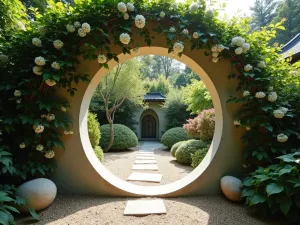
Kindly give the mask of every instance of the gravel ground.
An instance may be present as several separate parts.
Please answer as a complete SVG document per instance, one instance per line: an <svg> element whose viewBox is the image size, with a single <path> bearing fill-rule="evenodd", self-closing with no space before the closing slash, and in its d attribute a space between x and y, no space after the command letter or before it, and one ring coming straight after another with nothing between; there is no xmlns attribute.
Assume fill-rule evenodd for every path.
<svg viewBox="0 0 300 225"><path fill-rule="evenodd" d="M137 185L146 186L150 186L166 184L176 181L182 178L191 172L193 169L191 166L179 164L173 156L172 158L170 151L165 149L166 148L162 147L154 151L154 152L158 167L158 171L146 171L134 170L137 172L154 173L158 173L163 175L161 183L142 182L134 181L129 181L129 182ZM104 154L104 164L107 169L115 175L125 181L133 171L132 170L132 166L134 163L137 153L143 143L139 143L139 146L131 151L121 152L109 152Z"/></svg>
<svg viewBox="0 0 300 225"><path fill-rule="evenodd" d="M46 224L53 225L146 225L233 225L266 225L285 224L272 221L263 221L253 216L246 207L241 204L232 203L221 196L203 196L193 197L173 198L163 199L167 209L167 215L153 215L141 217L123 216L123 212L126 204L126 200L132 200L132 198L111 198L95 196L65 195L58 195L53 204L48 208L39 213L41 220L35 223L29 216L18 218L16 223L21 225L30 224L42 225Z"/></svg>

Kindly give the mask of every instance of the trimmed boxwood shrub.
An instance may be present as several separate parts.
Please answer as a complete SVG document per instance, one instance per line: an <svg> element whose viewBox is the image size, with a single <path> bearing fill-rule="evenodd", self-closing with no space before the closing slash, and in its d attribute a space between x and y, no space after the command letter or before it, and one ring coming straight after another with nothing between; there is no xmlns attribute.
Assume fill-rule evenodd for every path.
<svg viewBox="0 0 300 225"><path fill-rule="evenodd" d="M188 140L188 137L186 133L182 127L176 127L168 130L164 133L161 139L162 144L163 144L169 148L170 148L176 143L182 141Z"/></svg>
<svg viewBox="0 0 300 225"><path fill-rule="evenodd" d="M198 150L194 153L192 153L191 158L192 158L192 162L191 166L194 168L195 168L200 164L207 153L208 149L208 147L203 147L205 148L202 148Z"/></svg>
<svg viewBox="0 0 300 225"><path fill-rule="evenodd" d="M94 149L94 151L98 159L102 162L104 161L104 155L103 151L100 146L96 146Z"/></svg>
<svg viewBox="0 0 300 225"><path fill-rule="evenodd" d="M95 114L89 112L88 115L88 133L91 144L93 148L94 150L95 148L95 147L99 146L101 136L100 129L100 125Z"/></svg>
<svg viewBox="0 0 300 225"><path fill-rule="evenodd" d="M192 154L196 152L198 150L207 147L207 144L204 142L200 140L189 140L180 145L175 154L175 156L178 162L183 164L187 164L191 165L192 163Z"/></svg>
<svg viewBox="0 0 300 225"><path fill-rule="evenodd" d="M171 151L171 153L174 158L175 156L175 154L177 150L181 144L187 142L185 141L181 141L176 143L172 146Z"/></svg>
<svg viewBox="0 0 300 225"><path fill-rule="evenodd" d="M113 124L114 134L114 141L112 146L110 150L125 150L131 147L133 147L137 146L138 142L138 140L134 132L129 128L124 125L120 124ZM107 123L106 125L102 125L100 128L102 137L101 140L100 145L102 149L105 149L109 141L109 126Z"/></svg>

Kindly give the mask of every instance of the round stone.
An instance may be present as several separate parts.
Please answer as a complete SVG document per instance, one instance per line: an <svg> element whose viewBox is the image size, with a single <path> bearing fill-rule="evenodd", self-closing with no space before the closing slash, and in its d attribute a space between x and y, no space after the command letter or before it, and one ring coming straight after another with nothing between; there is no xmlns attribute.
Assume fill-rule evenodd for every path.
<svg viewBox="0 0 300 225"><path fill-rule="evenodd" d="M242 181L239 179L235 177L231 176L224 176L223 178L222 176L220 183L223 194L230 200L233 201L239 201L241 200L242 188Z"/></svg>
<svg viewBox="0 0 300 225"><path fill-rule="evenodd" d="M39 178L24 183L17 188L16 194L20 197L24 198L25 199L27 204L23 206L17 208L22 212L28 212L30 207L37 211L41 210L47 207L53 202L55 198L57 193L57 189L56 186L51 180L43 178Z"/></svg>

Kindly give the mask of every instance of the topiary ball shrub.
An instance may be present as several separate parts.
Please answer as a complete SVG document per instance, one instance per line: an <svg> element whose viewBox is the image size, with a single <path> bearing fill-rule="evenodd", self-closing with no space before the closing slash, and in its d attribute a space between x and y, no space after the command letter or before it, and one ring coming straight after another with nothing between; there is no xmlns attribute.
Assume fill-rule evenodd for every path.
<svg viewBox="0 0 300 225"><path fill-rule="evenodd" d="M185 141L181 141L176 143L172 146L171 150L171 154L174 158L175 156L175 154L177 150L181 144L187 142Z"/></svg>
<svg viewBox="0 0 300 225"><path fill-rule="evenodd" d="M94 151L98 159L102 162L104 161L104 155L103 151L100 146L96 146L94 149Z"/></svg>
<svg viewBox="0 0 300 225"><path fill-rule="evenodd" d="M161 140L162 144L163 144L169 148L170 148L176 143L182 141L188 140L188 138L187 134L182 127L174 127L176 128L172 128L166 131L161 138Z"/></svg>
<svg viewBox="0 0 300 225"><path fill-rule="evenodd" d="M93 149L100 145L99 144L101 136L100 129L100 125L95 114L89 112L88 115L88 133L91 145L92 145Z"/></svg>
<svg viewBox="0 0 300 225"><path fill-rule="evenodd" d="M181 144L178 148L175 154L175 156L178 162L183 164L187 164L191 165L192 163L192 154L193 154L198 150L207 147L207 144L204 142L200 140L189 140L184 143Z"/></svg>
<svg viewBox="0 0 300 225"><path fill-rule="evenodd" d="M213 138L215 127L215 111L212 107L212 109L209 109L201 111L199 115L193 119L190 119L186 121L189 123L184 124L183 127L186 132L190 137L195 138L199 138L204 141L211 141Z"/></svg>
<svg viewBox="0 0 300 225"><path fill-rule="evenodd" d="M121 150L125 150L129 148L137 146L138 142L137 136L135 134L132 130L124 125L120 124L113 124L114 134L114 141L112 146L110 150L108 151L115 150L119 151ZM110 134L109 126L107 123L106 125L102 125L100 128L102 138L101 139L100 145L102 149L105 149L109 141L109 132Z"/></svg>
<svg viewBox="0 0 300 225"><path fill-rule="evenodd" d="M192 153L191 158L192 158L192 162L191 166L194 168L195 168L200 164L207 153L208 149L208 147L204 147L206 148L202 148L198 150L194 153Z"/></svg>

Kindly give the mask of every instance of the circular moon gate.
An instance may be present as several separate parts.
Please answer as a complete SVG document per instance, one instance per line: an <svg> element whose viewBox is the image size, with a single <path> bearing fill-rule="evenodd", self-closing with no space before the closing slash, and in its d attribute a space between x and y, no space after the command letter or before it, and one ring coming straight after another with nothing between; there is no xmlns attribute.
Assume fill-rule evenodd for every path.
<svg viewBox="0 0 300 225"><path fill-rule="evenodd" d="M237 86L237 81L229 81L226 76L232 72L231 64L229 60L222 60L216 64L212 62L210 57L205 56L204 50L196 50L190 51L190 43L185 43L185 48L184 55L175 59L184 63L199 75L211 94L215 110L216 124L214 138L207 154L201 164L188 175L180 180L166 185L156 186L140 186L128 183L115 176L106 169L97 158L93 151L89 140L87 128L87 117L90 101L96 87L99 83L101 79L108 71L102 67L99 71L99 65L97 60L91 61L85 60L81 58L77 71L89 74L90 83L83 83L78 84L75 97L69 97L67 93L61 93L70 103L70 113L73 120L73 127L75 132L72 136L64 137L65 151L57 154L57 161L58 167L53 177L61 192L91 194L110 196L159 196L170 197L192 195L215 194L220 192L220 178L225 175L240 175L242 168L242 146L240 129L234 129L232 116L234 112L238 110L239 105L226 103L230 95L233 95ZM119 55L119 64L139 55L153 54L164 56L170 56L165 45L165 37L153 32L149 35L155 37L150 47L146 47L143 41L139 39L137 32L133 32L134 36L132 46L141 46L138 53L122 54L122 49L117 46L111 46L113 52ZM118 63L112 60L108 64L110 68L114 68Z"/></svg>

